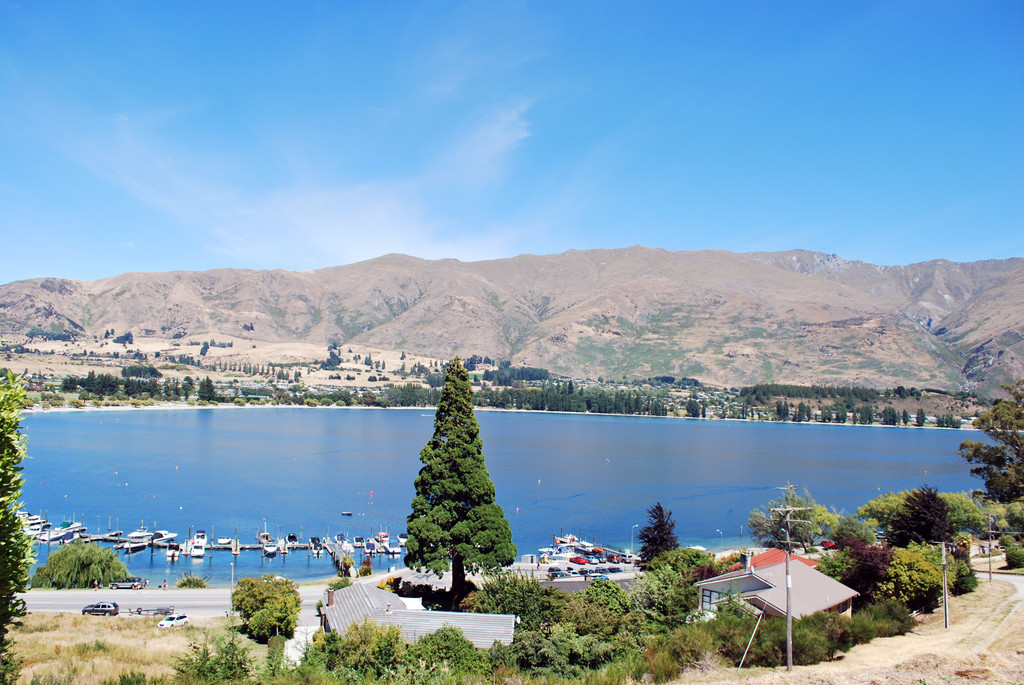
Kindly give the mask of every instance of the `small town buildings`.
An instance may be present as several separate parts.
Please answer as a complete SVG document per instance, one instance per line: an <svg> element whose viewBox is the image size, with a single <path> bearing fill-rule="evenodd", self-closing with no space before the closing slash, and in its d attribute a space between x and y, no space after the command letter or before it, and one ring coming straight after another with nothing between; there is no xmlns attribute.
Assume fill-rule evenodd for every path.
<svg viewBox="0 0 1024 685"><path fill-rule="evenodd" d="M467 639L478 649L488 649L496 641L506 645L512 642L516 617L508 614L485 614L438 611L426 611L421 608L412 608L399 596L391 592L365 584L355 584L348 587L333 591L327 590L321 609L321 627L327 632L344 633L350 624L361 622L368 619L380 625L394 625L400 629L403 639L411 643L448 625L459 628Z"/></svg>

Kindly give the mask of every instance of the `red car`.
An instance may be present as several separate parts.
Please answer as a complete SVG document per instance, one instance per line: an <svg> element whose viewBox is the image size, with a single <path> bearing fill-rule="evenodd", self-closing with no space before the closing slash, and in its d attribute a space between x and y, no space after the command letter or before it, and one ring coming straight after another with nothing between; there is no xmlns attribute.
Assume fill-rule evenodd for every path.
<svg viewBox="0 0 1024 685"><path fill-rule="evenodd" d="M821 547L825 549L830 549L836 546L836 543L830 540L823 540L821 543Z"/></svg>
<svg viewBox="0 0 1024 685"><path fill-rule="evenodd" d="M581 556L577 555L569 559L569 562L576 564L583 565L587 565L588 563L587 559Z"/></svg>

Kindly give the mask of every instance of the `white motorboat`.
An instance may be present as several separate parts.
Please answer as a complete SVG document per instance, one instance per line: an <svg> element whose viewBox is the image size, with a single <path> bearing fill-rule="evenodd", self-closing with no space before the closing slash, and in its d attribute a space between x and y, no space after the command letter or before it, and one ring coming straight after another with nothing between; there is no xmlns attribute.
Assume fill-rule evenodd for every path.
<svg viewBox="0 0 1024 685"><path fill-rule="evenodd" d="M278 553L278 549L277 545L271 542L267 542L269 543L264 544L262 548L263 555L266 557L271 558L275 557Z"/></svg>
<svg viewBox="0 0 1024 685"><path fill-rule="evenodd" d="M122 551L126 554L132 554L143 550L149 546L149 541L147 540L142 541L138 540L133 541L130 540L117 544L114 548Z"/></svg>
<svg viewBox="0 0 1024 685"><path fill-rule="evenodd" d="M402 548L400 544L396 541L390 541L387 546L386 549L387 554L394 556L402 554Z"/></svg>
<svg viewBox="0 0 1024 685"><path fill-rule="evenodd" d="M171 542L167 544L166 557L168 561L177 561L181 553L180 548L180 544L176 542Z"/></svg>
<svg viewBox="0 0 1024 685"><path fill-rule="evenodd" d="M365 544L364 538L360 536L355 536L352 541L352 546L355 548L363 548Z"/></svg>
<svg viewBox="0 0 1024 685"><path fill-rule="evenodd" d="M84 525L74 522L64 522L57 526L53 527L42 533L36 538L43 542L56 542L65 536L68 532L80 532L85 530Z"/></svg>
<svg viewBox="0 0 1024 685"><path fill-rule="evenodd" d="M352 543L348 542L349 541L345 541L341 543L341 549L344 554L349 555L353 555L355 552L355 548Z"/></svg>
<svg viewBox="0 0 1024 685"><path fill-rule="evenodd" d="M148 531L147 527L145 525L141 525L138 529L128 534L127 539L130 542L135 543L144 541L148 544L153 538L154 534Z"/></svg>
<svg viewBox="0 0 1024 685"><path fill-rule="evenodd" d="M165 530L156 530L153 534L152 543L169 543L177 537L177 533L173 533Z"/></svg>
<svg viewBox="0 0 1024 685"><path fill-rule="evenodd" d="M200 558L204 557L207 543L207 536L204 530L198 530L193 538L190 552L190 556L194 558Z"/></svg>
<svg viewBox="0 0 1024 685"><path fill-rule="evenodd" d="M217 544L220 545L230 545L232 542L232 538L228 537L221 537L217 538Z"/></svg>
<svg viewBox="0 0 1024 685"><path fill-rule="evenodd" d="M404 533L399 533L397 537L399 545L405 547L408 537L408 533L402 532Z"/></svg>

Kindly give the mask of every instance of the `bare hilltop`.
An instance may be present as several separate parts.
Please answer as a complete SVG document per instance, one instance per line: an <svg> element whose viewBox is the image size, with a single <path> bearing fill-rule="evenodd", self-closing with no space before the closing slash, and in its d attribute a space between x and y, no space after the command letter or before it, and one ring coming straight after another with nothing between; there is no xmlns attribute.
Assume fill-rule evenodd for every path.
<svg viewBox="0 0 1024 685"><path fill-rule="evenodd" d="M305 272L222 269L202 272L130 273L90 282L47 277L0 285L0 332L8 345L38 339L40 333L98 340L111 331L157 350L209 339L234 340L233 355L289 344L305 351L309 361L327 358L327 345L363 346L429 358L482 355L583 378L674 375L728 387L763 382L806 384L855 384L881 388L899 385L989 392L1024 375L1024 258L961 263L937 260L902 266L880 266L810 251L736 254L722 251L673 252L636 246L624 249L579 251L466 263L451 259L432 261L394 254L354 264Z"/></svg>

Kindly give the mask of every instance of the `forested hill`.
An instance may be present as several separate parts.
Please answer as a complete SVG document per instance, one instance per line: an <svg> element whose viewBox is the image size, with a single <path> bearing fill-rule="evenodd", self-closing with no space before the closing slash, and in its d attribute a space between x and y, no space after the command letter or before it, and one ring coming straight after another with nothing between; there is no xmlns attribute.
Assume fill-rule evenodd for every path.
<svg viewBox="0 0 1024 685"><path fill-rule="evenodd" d="M140 340L188 341L215 338L248 341L358 344L443 358L473 353L577 377L685 376L726 387L773 383L894 387L973 388L984 392L1024 375L1024 258L958 264L941 260L902 266L878 266L807 251L739 254L719 251L679 252L633 247L466 263L391 255L351 265L306 272L234 270L130 274L89 282L52 278L16 282L0 287L0 331L7 339L29 333L101 339L108 330Z"/></svg>

